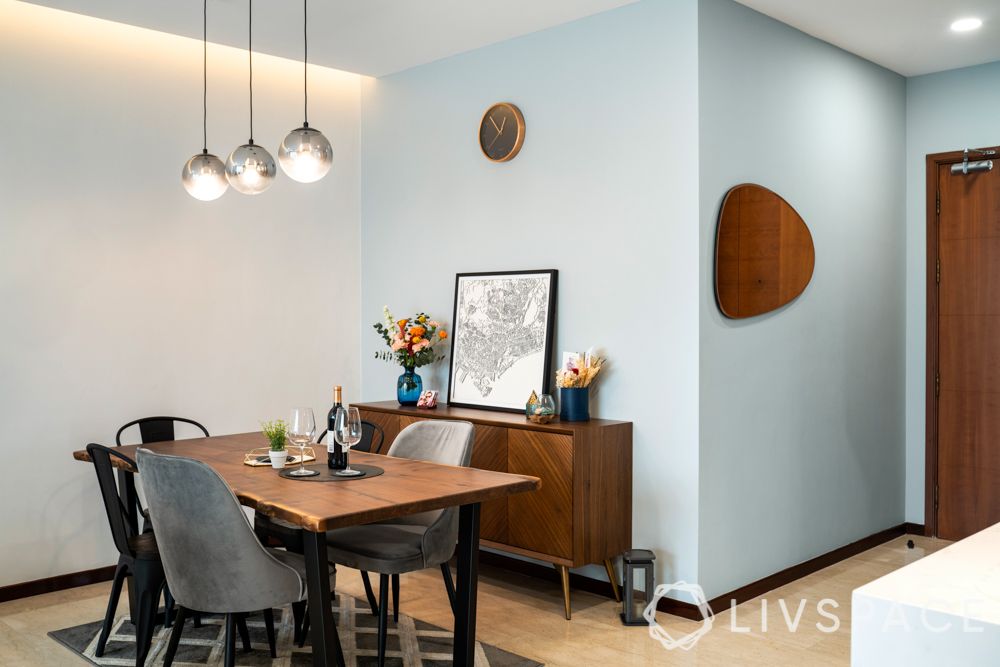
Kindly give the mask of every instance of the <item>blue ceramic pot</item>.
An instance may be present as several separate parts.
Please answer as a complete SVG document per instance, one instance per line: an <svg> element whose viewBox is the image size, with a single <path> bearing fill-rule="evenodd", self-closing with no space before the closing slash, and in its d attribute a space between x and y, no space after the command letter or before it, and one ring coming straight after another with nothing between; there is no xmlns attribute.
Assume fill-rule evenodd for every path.
<svg viewBox="0 0 1000 667"><path fill-rule="evenodd" d="M560 388L560 420L568 422L588 421L590 419L589 410L589 387L581 388Z"/></svg>
<svg viewBox="0 0 1000 667"><path fill-rule="evenodd" d="M420 375L416 374L413 369L404 367L404 373L400 375L397 381L397 398L400 405L405 406L415 406L422 392L422 380Z"/></svg>

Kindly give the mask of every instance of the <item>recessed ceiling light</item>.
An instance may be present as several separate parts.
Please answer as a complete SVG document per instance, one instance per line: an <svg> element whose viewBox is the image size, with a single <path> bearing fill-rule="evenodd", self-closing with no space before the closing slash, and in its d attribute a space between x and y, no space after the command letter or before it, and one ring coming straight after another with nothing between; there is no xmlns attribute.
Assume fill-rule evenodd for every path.
<svg viewBox="0 0 1000 667"><path fill-rule="evenodd" d="M951 25L951 30L957 32L966 32L978 29L982 26L982 20L978 18L970 17L968 18L964 18L954 21Z"/></svg>

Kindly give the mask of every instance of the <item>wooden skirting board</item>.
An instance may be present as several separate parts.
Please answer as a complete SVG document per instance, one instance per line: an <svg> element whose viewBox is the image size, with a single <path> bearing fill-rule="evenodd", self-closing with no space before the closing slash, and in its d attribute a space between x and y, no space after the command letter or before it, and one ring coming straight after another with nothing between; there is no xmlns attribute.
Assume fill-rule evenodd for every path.
<svg viewBox="0 0 1000 667"><path fill-rule="evenodd" d="M116 568L112 565L89 570L71 573L0 587L0 603L33 596L112 580Z"/></svg>
<svg viewBox="0 0 1000 667"><path fill-rule="evenodd" d="M715 615L729 608L733 601L740 604L882 544L905 534L925 535L925 527L919 524L905 523L884 530L862 539L788 568L710 600L709 605ZM525 561L500 554L482 551L480 555L480 562L523 574L554 581L559 577L555 569L542 564ZM662 598L657 605L658 611L697 621L703 620L698 607L692 603L671 598ZM570 572L571 587L598 595L611 598L613 594L608 583Z"/></svg>

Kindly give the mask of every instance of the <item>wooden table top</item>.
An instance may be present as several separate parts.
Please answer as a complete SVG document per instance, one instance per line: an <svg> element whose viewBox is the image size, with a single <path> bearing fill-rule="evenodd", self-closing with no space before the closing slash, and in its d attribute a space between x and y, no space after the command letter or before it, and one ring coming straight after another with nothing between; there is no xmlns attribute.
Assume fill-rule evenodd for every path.
<svg viewBox="0 0 1000 667"><path fill-rule="evenodd" d="M312 482L283 478L271 467L252 467L243 463L245 453L252 449L266 446L266 438L260 432L155 443L143 446L155 452L193 458L209 465L225 479L242 503L268 516L276 517L316 532L374 522L420 512L496 499L541 488L540 479L533 477L451 466L360 452L350 452L351 463L377 465L385 470L384 476L339 482ZM117 448L121 453L134 459L138 444ZM86 451L82 450L73 453L76 460L90 461Z"/></svg>

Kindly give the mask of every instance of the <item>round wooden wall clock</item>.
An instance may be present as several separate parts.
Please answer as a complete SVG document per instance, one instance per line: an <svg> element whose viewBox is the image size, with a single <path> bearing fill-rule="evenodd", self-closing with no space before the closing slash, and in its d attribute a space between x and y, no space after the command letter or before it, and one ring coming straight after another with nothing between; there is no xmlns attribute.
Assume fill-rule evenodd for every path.
<svg viewBox="0 0 1000 667"><path fill-rule="evenodd" d="M525 125L523 116L520 111L515 105L508 103L497 103L490 107L482 117L479 130L479 141L482 152L490 160L496 162L505 162L514 158L518 153L523 145L525 133Z"/></svg>

